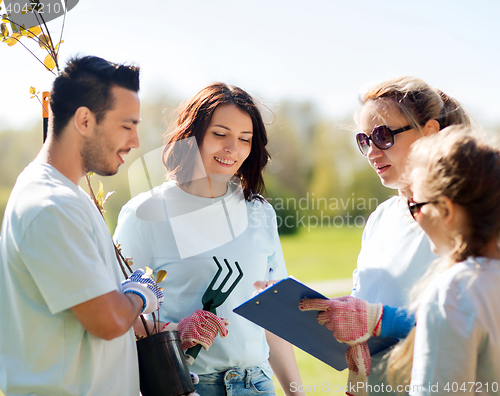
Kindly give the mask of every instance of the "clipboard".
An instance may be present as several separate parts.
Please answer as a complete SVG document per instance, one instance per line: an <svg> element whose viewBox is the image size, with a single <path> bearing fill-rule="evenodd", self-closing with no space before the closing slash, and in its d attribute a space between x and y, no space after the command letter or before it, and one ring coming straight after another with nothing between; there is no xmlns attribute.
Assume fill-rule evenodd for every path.
<svg viewBox="0 0 500 396"><path fill-rule="evenodd" d="M339 371L347 368L345 353L349 346L344 343L340 343L333 337L332 332L324 326L319 324L316 319L319 311L300 311L299 306L299 301L305 298L315 298L328 299L326 297L293 278L286 278L263 291L233 310L236 313L282 338ZM377 337L371 337L367 342L371 355L378 353L397 343L398 339L390 337L383 338Z"/></svg>

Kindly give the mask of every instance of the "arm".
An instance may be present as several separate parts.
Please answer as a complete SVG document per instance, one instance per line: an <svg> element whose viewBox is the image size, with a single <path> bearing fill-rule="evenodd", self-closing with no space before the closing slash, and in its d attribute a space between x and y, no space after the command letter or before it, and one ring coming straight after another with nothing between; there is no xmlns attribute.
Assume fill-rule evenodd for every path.
<svg viewBox="0 0 500 396"><path fill-rule="evenodd" d="M143 301L141 297L135 294L130 293L124 294L117 291L113 291L72 307L71 310L85 329L94 336L107 340L111 340L124 334L129 330L134 322L138 318L143 306Z"/></svg>
<svg viewBox="0 0 500 396"><path fill-rule="evenodd" d="M284 393L288 396L305 395L305 392L292 392L291 387L292 389L291 383L294 383L294 388L298 388L302 384L292 345L286 341L270 332L266 331L266 336L270 349L269 362L280 384Z"/></svg>
<svg viewBox="0 0 500 396"><path fill-rule="evenodd" d="M318 314L318 322L325 325L329 330L333 331L335 337L341 342L349 342L353 343L365 341L372 336L405 338L415 325L415 315L403 308L396 308L385 305L368 303L364 300L349 296L331 298L330 300L318 299L302 300L299 304L300 310L315 310L324 311Z"/></svg>
<svg viewBox="0 0 500 396"><path fill-rule="evenodd" d="M84 328L92 334L103 339L110 340L124 334L133 324L140 313L150 313L159 308L163 301L163 294L162 290L158 288L155 282L149 275L140 269L132 273L129 278L122 283L122 293L115 291L102 295L71 307L71 309Z"/></svg>
<svg viewBox="0 0 500 396"><path fill-rule="evenodd" d="M388 337L405 338L415 325L415 315L402 308L395 308L384 305L381 326L380 337Z"/></svg>

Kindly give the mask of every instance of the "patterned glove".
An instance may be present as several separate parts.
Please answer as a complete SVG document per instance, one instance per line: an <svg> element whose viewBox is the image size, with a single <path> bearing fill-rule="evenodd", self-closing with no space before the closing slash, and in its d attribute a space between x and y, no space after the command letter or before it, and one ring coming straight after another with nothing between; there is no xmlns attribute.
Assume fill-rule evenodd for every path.
<svg viewBox="0 0 500 396"><path fill-rule="evenodd" d="M197 310L188 317L181 320L177 326L177 329L180 335L181 341L181 349L186 350L198 344L202 345L205 350L208 350L218 333L223 338L227 336L228 332L226 327L229 323L229 321L221 318L211 312L203 310Z"/></svg>
<svg viewBox="0 0 500 396"><path fill-rule="evenodd" d="M368 303L364 300L349 296L343 296L329 300L325 299L307 299L300 301L299 308L304 311L315 310L325 311L318 314L317 321L332 331L334 336L339 342L343 342L352 345L365 341L372 336L380 334L381 320L383 312L383 304L372 304Z"/></svg>
<svg viewBox="0 0 500 396"><path fill-rule="evenodd" d="M148 314L158 309L162 304L164 297L163 291L158 287L153 279L141 269L139 269L132 273L128 279L122 282L122 293L134 293L140 296L143 300L143 307L141 313Z"/></svg>
<svg viewBox="0 0 500 396"><path fill-rule="evenodd" d="M300 301L299 308L304 311L311 310L320 310L325 312L319 313L317 319L320 324L324 325L333 332L334 337L340 342L345 342L350 346L346 352L346 358L349 369L349 384L366 383L369 374L371 370L371 360L369 351L366 340L372 336L378 336L380 333L383 310L383 304L372 304L368 303L364 300L349 296L344 296L328 300L326 299L308 299ZM354 389L361 389L354 394L360 396L365 394L364 391L366 387L355 386Z"/></svg>
<svg viewBox="0 0 500 396"><path fill-rule="evenodd" d="M371 370L371 359L368 346L366 342L362 342L351 346L346 350L346 358L348 365L348 388L351 392L346 392L347 395L354 396L367 396L367 388L368 376Z"/></svg>

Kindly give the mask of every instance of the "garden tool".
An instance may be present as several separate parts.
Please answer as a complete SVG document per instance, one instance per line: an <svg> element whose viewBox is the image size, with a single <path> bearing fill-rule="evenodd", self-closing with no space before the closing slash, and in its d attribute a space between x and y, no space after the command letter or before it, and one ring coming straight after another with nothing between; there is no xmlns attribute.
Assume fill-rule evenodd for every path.
<svg viewBox="0 0 500 396"><path fill-rule="evenodd" d="M232 274L233 270L226 259L223 259L229 271L219 286L215 289L214 286L218 280L222 271L222 267L215 256L213 258L218 268L216 273L203 295L202 300L203 310L213 312L211 313L216 314L216 308L223 304L239 282L243 276L243 273L237 261L235 264L239 273L238 277L233 282L226 292L222 291ZM196 358L202 347L199 343L198 345L188 349L186 353L188 361L192 361Z"/></svg>

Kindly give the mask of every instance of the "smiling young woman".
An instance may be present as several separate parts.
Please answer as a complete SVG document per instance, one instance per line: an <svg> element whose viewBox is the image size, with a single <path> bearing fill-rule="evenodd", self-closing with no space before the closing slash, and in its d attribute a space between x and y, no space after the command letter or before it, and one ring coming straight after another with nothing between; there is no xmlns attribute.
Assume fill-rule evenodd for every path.
<svg viewBox="0 0 500 396"><path fill-rule="evenodd" d="M292 396L289 383L301 383L292 346L233 312L235 308L251 297L255 291L254 282L270 281L269 274L274 273L273 281L288 276L278 235L275 211L262 195L264 189L263 170L270 157L266 149L267 134L260 112L251 97L240 88L219 83L214 83L202 89L180 111L175 128L168 136L163 152L163 163L167 170L167 182L132 199L120 212L115 239L121 243L124 253L142 266L148 266L156 272L163 269L169 274L160 286L164 288L165 298L160 313L161 323L177 323L184 348L189 348L201 340L183 330L188 327L208 334L208 341L189 369L200 376L200 383L194 387L200 395L225 395L229 389L234 395L275 394L271 377L274 371L285 393ZM238 262L243 272L243 277L222 305L217 308L217 315L202 310L202 297L217 269L214 263L214 256L222 263L224 258L233 268ZM236 278L236 270L228 284Z"/></svg>
<svg viewBox="0 0 500 396"><path fill-rule="evenodd" d="M250 115L233 104L224 104L218 106L213 113L212 117L201 143L199 149L206 178L211 188L205 189L206 184L204 178L193 180L179 187L192 194L207 197L215 197L222 196L227 190L226 181L237 173L250 154L252 146L253 125ZM226 174L227 178L221 177Z"/></svg>
<svg viewBox="0 0 500 396"><path fill-rule="evenodd" d="M267 133L260 112L250 96L240 88L219 83L214 83L204 88L191 99L188 104L183 107L177 119L177 125L173 132L169 134L163 152L163 163L168 172L167 179L175 179L186 188L190 188L188 184L203 177L208 179L203 181L208 187L208 181L215 182L220 179L212 175L220 174L233 175L240 179L246 201L256 200L263 201L262 195L264 188L263 171L270 157L266 147L268 142ZM212 145L218 138L221 145L229 143L229 147L218 147L219 155L224 159L232 161L233 151L239 155L249 150L245 159L240 158L235 167L225 168L212 167L212 158L208 158L204 146ZM197 161L199 152L202 156L203 168ZM224 185L229 178L221 178ZM185 145L174 143L186 141ZM201 188L207 196L206 188ZM207 172L205 168L205 164L209 167ZM218 161L219 165L224 162Z"/></svg>

